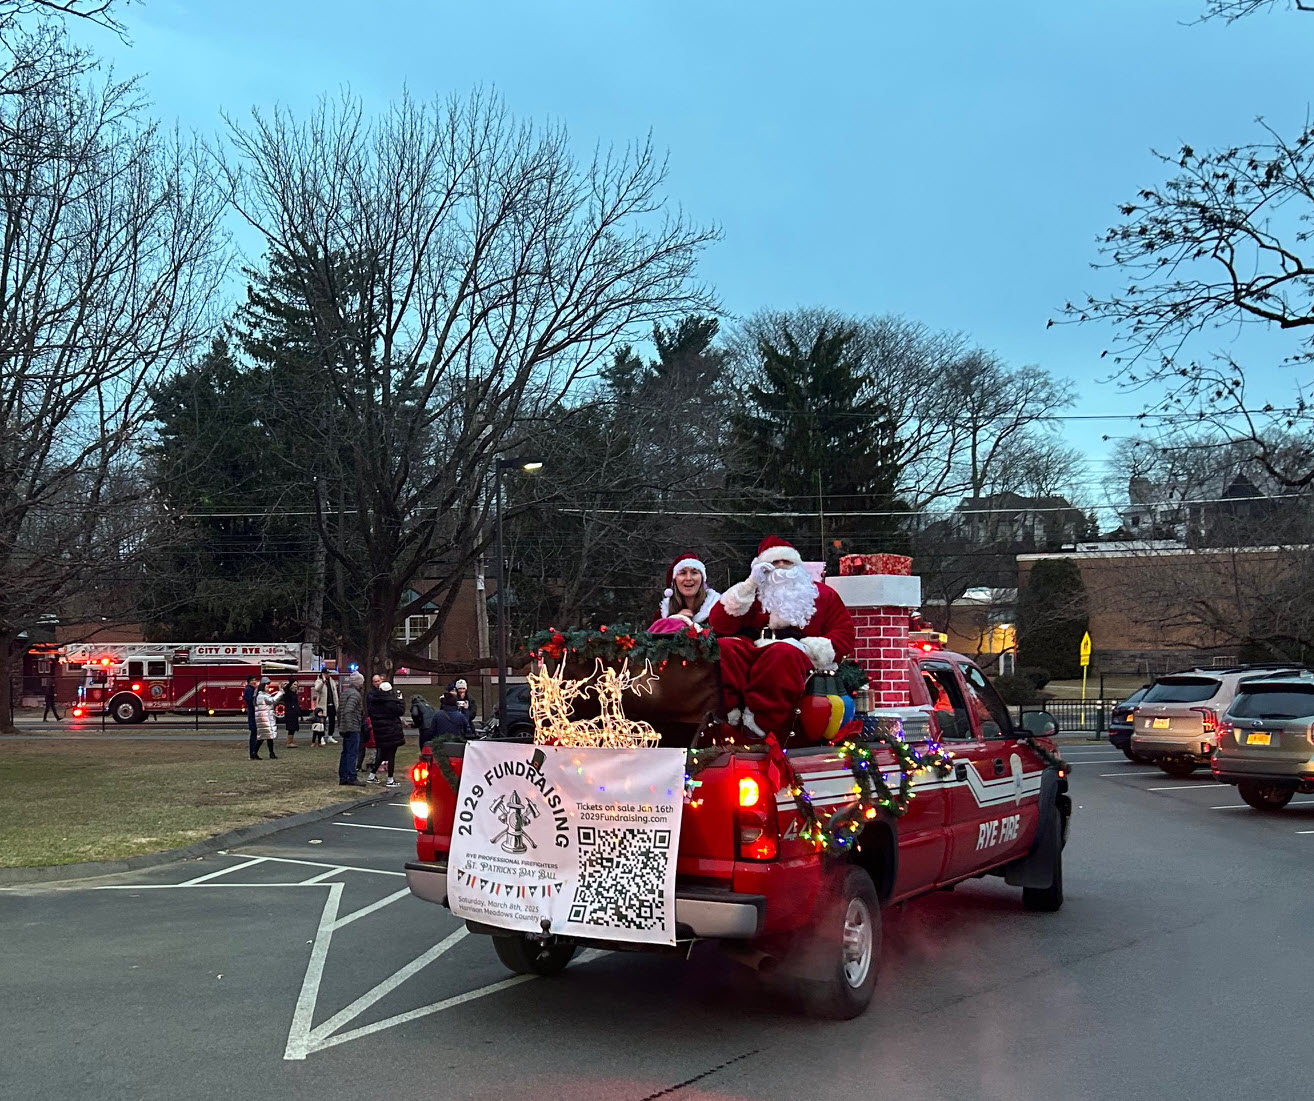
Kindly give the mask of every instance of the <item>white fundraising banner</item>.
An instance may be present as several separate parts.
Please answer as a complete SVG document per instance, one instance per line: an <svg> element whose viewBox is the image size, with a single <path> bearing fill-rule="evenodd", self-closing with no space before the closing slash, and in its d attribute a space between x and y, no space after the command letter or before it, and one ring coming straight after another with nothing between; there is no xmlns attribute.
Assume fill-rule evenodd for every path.
<svg viewBox="0 0 1314 1101"><path fill-rule="evenodd" d="M449 861L448 900L453 914L479 923L528 932L543 932L545 920L550 933L604 940L671 945L675 943L675 877L683 797L685 757L683 749L626 749L572 748L475 741L466 745Z"/></svg>

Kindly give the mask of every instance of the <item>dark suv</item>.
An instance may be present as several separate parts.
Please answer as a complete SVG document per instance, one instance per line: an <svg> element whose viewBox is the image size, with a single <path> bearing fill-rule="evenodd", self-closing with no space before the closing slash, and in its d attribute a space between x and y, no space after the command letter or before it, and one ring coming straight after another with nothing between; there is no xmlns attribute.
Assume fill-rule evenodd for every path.
<svg viewBox="0 0 1314 1101"><path fill-rule="evenodd" d="M507 715L504 723L498 712L498 707L494 705L494 716L497 721L497 732L494 737L518 738L532 735L534 730L530 709L530 686L526 683L513 683L506 686Z"/></svg>
<svg viewBox="0 0 1314 1101"><path fill-rule="evenodd" d="M1152 763L1151 759L1132 751L1130 742L1134 729L1134 719L1140 703L1151 686L1145 685L1134 692L1114 708L1110 718L1108 733L1109 740L1113 747L1119 750L1133 763L1147 764Z"/></svg>

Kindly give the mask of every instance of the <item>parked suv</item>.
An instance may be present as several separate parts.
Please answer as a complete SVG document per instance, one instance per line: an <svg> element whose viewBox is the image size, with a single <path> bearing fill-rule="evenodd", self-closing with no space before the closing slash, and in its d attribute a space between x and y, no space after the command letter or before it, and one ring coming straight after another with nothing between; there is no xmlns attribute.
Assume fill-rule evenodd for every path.
<svg viewBox="0 0 1314 1101"><path fill-rule="evenodd" d="M1301 667L1295 664L1249 665L1220 669L1196 669L1158 678L1139 703L1130 744L1131 752L1149 759L1170 776L1182 778L1208 762L1217 742L1219 719L1234 700L1241 683L1271 676L1276 672L1297 673Z"/></svg>
<svg viewBox="0 0 1314 1101"><path fill-rule="evenodd" d="M1134 692L1114 708L1110 718L1108 733L1109 740L1113 747L1121 751L1131 762L1144 764L1151 763L1149 759L1133 752L1130 743L1134 727L1135 715L1143 698L1149 689L1150 685L1146 685Z"/></svg>
<svg viewBox="0 0 1314 1101"><path fill-rule="evenodd" d="M1283 808L1297 792L1304 794L1314 792L1314 675L1306 673L1272 676L1243 684L1219 725L1218 746L1211 763L1215 779L1236 785L1243 800L1258 811L1274 811Z"/></svg>
<svg viewBox="0 0 1314 1101"><path fill-rule="evenodd" d="M507 714L504 724L498 712L498 706L494 705L493 712L500 736L514 739L533 735L533 725L530 708L530 686L523 682L508 684L506 690Z"/></svg>

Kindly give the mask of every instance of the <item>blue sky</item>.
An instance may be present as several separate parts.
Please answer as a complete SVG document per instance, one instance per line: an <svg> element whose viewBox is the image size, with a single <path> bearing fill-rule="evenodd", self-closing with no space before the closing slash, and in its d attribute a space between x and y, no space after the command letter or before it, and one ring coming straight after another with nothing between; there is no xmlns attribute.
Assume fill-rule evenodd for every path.
<svg viewBox="0 0 1314 1101"><path fill-rule="evenodd" d="M731 314L821 304L857 313L899 313L937 328L959 330L1014 364L1037 362L1078 383L1082 414L1135 413L1146 399L1109 386L1098 356L1111 334L1095 327L1045 326L1064 301L1103 284L1091 268L1097 235L1116 219L1116 204L1164 177L1149 150L1239 142L1254 137L1257 114L1290 132L1306 116L1314 17L1277 12L1234 24L1189 25L1205 0L923 0L813 3L562 0L456 3L414 0L147 0L124 9L132 45L82 32L124 72L141 72L159 115L208 134L221 127L220 110L235 114L279 102L301 108L345 85L380 105L406 85L419 97L493 85L517 114L564 121L582 150L651 133L670 156L669 195L695 217L720 224L725 238L707 253L703 270ZM1091 482L1107 449L1099 436L1129 432L1127 423L1073 421L1064 434L1092 459ZM1271 359L1275 343L1247 333L1228 346L1233 353ZM1290 387L1278 370L1264 370L1277 397Z"/></svg>

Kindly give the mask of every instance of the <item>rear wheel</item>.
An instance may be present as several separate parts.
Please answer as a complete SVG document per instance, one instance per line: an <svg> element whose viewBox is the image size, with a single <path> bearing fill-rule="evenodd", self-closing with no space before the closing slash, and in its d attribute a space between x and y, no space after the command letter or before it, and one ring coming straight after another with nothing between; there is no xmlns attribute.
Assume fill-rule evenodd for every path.
<svg viewBox="0 0 1314 1101"><path fill-rule="evenodd" d="M544 943L532 940L522 934L492 937L495 951L500 961L510 970L517 974L527 975L554 976L561 973L578 950L576 945L559 942Z"/></svg>
<svg viewBox="0 0 1314 1101"><path fill-rule="evenodd" d="M144 710L139 700L132 696L120 696L114 698L109 705L110 712L115 722L121 724L131 724L143 722L145 718Z"/></svg>
<svg viewBox="0 0 1314 1101"><path fill-rule="evenodd" d="M1195 763L1189 761L1175 760L1161 760L1156 763L1160 769L1172 778L1181 779L1189 777L1198 767Z"/></svg>
<svg viewBox="0 0 1314 1101"><path fill-rule="evenodd" d="M1150 764L1154 763L1151 759L1135 752L1129 748L1121 750L1130 762L1138 764Z"/></svg>
<svg viewBox="0 0 1314 1101"><path fill-rule="evenodd" d="M1294 795L1294 789L1286 786L1267 784L1257 781L1242 781L1238 783L1238 792L1246 804L1259 811L1273 812L1281 809L1289 803Z"/></svg>
<svg viewBox="0 0 1314 1101"><path fill-rule="evenodd" d="M860 867L848 867L837 893L823 910L819 927L795 949L796 957L790 970L800 969L801 975L797 988L808 1012L815 1016L837 1019L851 1019L861 1014L871 1001L878 975L882 938L881 914L878 896L870 875Z"/></svg>

